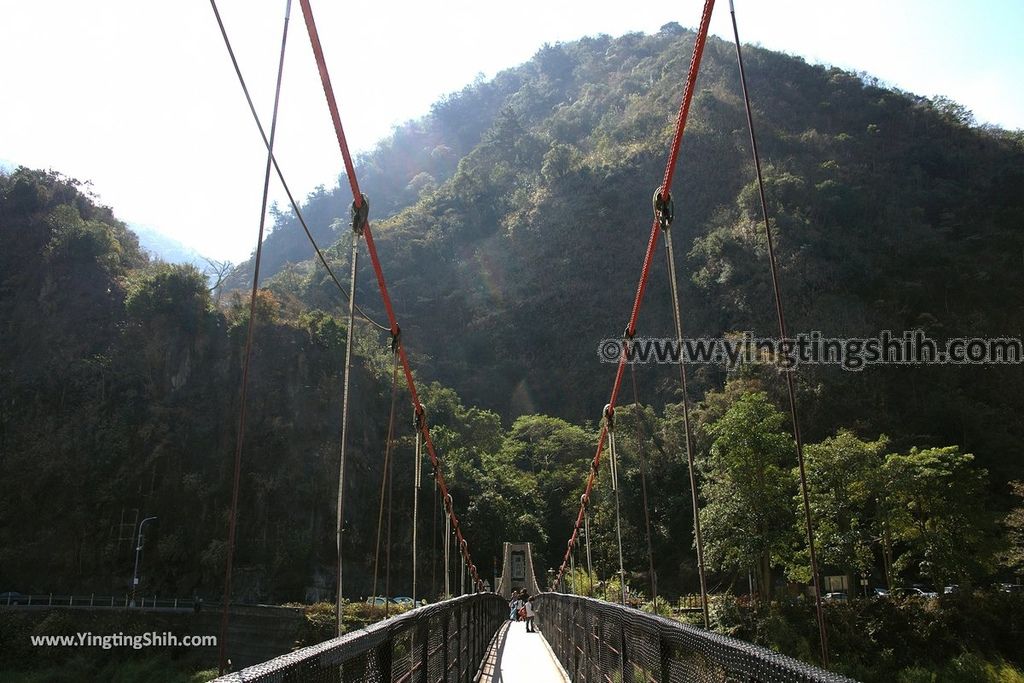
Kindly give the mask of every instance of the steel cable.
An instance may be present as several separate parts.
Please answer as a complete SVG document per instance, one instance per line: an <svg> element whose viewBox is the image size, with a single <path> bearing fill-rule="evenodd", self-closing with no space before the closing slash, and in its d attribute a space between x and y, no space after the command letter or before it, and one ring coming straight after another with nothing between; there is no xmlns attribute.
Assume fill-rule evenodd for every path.
<svg viewBox="0 0 1024 683"><path fill-rule="evenodd" d="M670 225L664 224L666 254L674 328L680 356L678 365L684 424L685 440L691 495L694 535L698 569L703 620L705 628L710 628L703 541L700 522L698 493L696 481L695 460L695 450L689 408L689 399L685 361L683 353L683 335L672 234Z"/></svg>
<svg viewBox="0 0 1024 683"><path fill-rule="evenodd" d="M827 632L822 605L821 578L818 567L815 546L813 524L805 466L794 380L795 368L782 372L785 376L798 466L801 492L815 598L816 614L823 666L829 667L829 652ZM769 220L762 172L745 72L733 1L729 1L740 77L750 138L752 156L756 174L760 204L767 245L768 256L780 341L789 339L778 276L778 269L772 232Z"/></svg>
<svg viewBox="0 0 1024 683"><path fill-rule="evenodd" d="M242 74L224 25L215 0L210 0L224 42L240 85L249 107L250 111L269 154L278 178L285 192L293 211L314 251L336 287L342 294L345 299L351 303L352 298L338 279L326 259L307 224L298 203L295 199L276 159L272 152L272 148L250 94L245 80ZM382 331L389 331L388 327L381 324L368 315L359 307L355 305L355 309L364 320ZM354 296L354 285L353 285L350 290Z"/></svg>
<svg viewBox="0 0 1024 683"><path fill-rule="evenodd" d="M654 565L647 485L647 473L644 443L644 435L642 429L640 412L642 408L639 403L635 364L631 364L631 375L633 392L637 446L638 457L640 466L642 502L644 514L645 532L652 596L653 611L657 613L658 596L656 575Z"/></svg>
<svg viewBox="0 0 1024 683"><path fill-rule="evenodd" d="M237 515L240 487L241 461L246 418L247 389L251 362L256 313L256 303L268 198L273 146L276 130L291 5L291 0L286 0L286 6L276 81L271 128L268 144L268 156L264 178L258 235L250 300L249 313L239 400L239 420L235 448L227 551L225 565L225 581L219 641L219 670L223 675L227 666L227 642L230 604L232 589L232 575L237 526Z"/></svg>

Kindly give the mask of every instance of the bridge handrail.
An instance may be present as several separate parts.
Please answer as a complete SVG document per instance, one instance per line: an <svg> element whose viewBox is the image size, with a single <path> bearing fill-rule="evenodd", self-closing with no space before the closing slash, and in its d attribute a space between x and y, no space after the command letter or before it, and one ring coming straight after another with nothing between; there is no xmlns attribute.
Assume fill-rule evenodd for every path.
<svg viewBox="0 0 1024 683"><path fill-rule="evenodd" d="M636 681L705 680L740 681L747 683L775 681L798 681L812 683L848 683L853 680L746 642L635 609L582 596L545 592L536 599L537 624L572 680L609 680Z"/></svg>
<svg viewBox="0 0 1024 683"><path fill-rule="evenodd" d="M7 592L0 596L0 608L44 608L49 607L109 609L166 609L193 610L197 602L195 597L160 597L151 593L137 595L134 607L131 603L131 596L127 593L116 594L112 593L98 594L33 593L27 594ZM216 607L221 604L216 601L205 602L198 600L203 607Z"/></svg>
<svg viewBox="0 0 1024 683"><path fill-rule="evenodd" d="M221 682L329 680L347 680L374 681L397 681L426 680L414 674L420 668L445 670L444 680L470 681L482 662L489 642L507 616L507 608L504 600L492 593L466 595L421 607L312 646L306 647L216 679ZM408 656L408 661L396 662L397 652ZM457 638L454 650L451 643Z"/></svg>

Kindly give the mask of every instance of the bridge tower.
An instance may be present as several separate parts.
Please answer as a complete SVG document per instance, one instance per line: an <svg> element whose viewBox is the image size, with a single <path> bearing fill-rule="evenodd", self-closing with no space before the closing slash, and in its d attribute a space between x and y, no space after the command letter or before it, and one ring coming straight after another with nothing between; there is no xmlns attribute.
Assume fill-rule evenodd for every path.
<svg viewBox="0 0 1024 683"><path fill-rule="evenodd" d="M535 576L530 543L516 542L504 542L502 572L495 592L505 598L510 599L513 591L518 591L525 588L532 596L540 593L540 589Z"/></svg>

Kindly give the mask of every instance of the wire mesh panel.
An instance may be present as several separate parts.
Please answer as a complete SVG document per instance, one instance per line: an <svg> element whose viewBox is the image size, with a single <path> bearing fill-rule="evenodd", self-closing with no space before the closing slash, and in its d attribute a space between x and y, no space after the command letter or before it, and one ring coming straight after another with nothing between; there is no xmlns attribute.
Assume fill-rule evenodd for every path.
<svg viewBox="0 0 1024 683"><path fill-rule="evenodd" d="M507 616L507 606L504 599L490 593L464 596L417 609L313 646L301 649L218 679L223 682L270 681L285 683L304 681L331 683L469 683L480 666L487 645Z"/></svg>
<svg viewBox="0 0 1024 683"><path fill-rule="evenodd" d="M846 683L852 679L826 671L755 645L634 609L585 597L544 592L536 598L537 625L574 683L690 683L786 683L791 681L813 683Z"/></svg>

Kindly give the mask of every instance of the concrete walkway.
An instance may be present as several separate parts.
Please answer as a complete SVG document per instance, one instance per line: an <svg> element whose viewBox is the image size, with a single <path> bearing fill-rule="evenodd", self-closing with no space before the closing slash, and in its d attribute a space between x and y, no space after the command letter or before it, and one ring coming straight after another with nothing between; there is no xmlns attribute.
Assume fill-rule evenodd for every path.
<svg viewBox="0 0 1024 683"><path fill-rule="evenodd" d="M525 622L506 622L499 631L485 659L480 683L569 683L566 674L540 632L526 633Z"/></svg>

